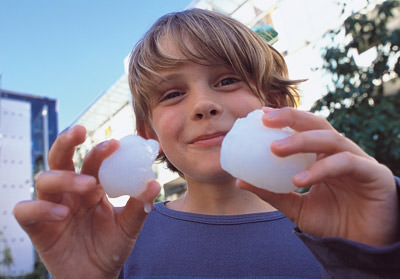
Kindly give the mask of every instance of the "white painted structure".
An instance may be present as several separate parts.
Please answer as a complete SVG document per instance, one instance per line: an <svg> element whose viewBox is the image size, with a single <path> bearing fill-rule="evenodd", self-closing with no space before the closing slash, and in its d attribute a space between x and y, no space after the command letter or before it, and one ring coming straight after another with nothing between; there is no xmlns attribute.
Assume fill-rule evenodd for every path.
<svg viewBox="0 0 400 279"><path fill-rule="evenodd" d="M16 203L22 200L28 200L32 199L33 185L32 177L31 132L31 106L29 102L20 101L5 99L0 99L0 207L0 231L2 232L0 236L0 262L4 262L5 251L9 251L13 262L10 265L0 264L0 276L14 276L21 275L32 272L34 267L34 251L32 243L27 235L18 224L13 215L12 211Z"/></svg>

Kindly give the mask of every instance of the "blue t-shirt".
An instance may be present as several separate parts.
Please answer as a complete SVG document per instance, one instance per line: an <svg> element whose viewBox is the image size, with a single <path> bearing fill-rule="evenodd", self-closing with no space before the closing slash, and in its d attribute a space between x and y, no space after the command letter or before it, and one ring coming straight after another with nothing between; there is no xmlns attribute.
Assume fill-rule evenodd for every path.
<svg viewBox="0 0 400 279"><path fill-rule="evenodd" d="M320 238L299 232L291 221L278 211L254 214L234 215L206 215L182 212L169 209L162 203L157 203L147 218L133 250L126 262L120 275L120 279L162 279L187 279L234 278L272 279L357 278L371 278L389 279L400 278L400 242L384 247L377 248L341 238ZM400 179L395 177L399 197L400 201Z"/></svg>
<svg viewBox="0 0 400 279"><path fill-rule="evenodd" d="M274 278L278 279L291 278L321 278L321 269L319 264L311 253L293 232L294 224L290 221L279 211L252 214L236 215L207 215L188 213L168 209L163 203L156 203L154 209L147 218L133 250L124 267L122 278L197 278Z"/></svg>

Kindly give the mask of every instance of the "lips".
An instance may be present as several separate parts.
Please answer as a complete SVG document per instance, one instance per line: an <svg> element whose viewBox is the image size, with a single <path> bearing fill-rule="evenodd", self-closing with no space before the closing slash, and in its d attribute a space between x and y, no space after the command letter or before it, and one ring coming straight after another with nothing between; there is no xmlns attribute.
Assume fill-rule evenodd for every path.
<svg viewBox="0 0 400 279"><path fill-rule="evenodd" d="M222 142L227 132L217 132L215 133L207 134L199 136L190 141L190 144L198 146L203 146L220 145Z"/></svg>

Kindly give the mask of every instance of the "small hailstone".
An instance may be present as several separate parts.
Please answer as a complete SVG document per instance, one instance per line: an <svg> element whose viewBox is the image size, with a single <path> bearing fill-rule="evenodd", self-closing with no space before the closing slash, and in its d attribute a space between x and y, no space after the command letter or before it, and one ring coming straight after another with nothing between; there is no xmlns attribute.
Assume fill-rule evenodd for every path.
<svg viewBox="0 0 400 279"><path fill-rule="evenodd" d="M311 153L302 153L284 157L279 157L273 154L270 150L270 144L274 141L287 137L295 133L291 128L280 129L268 128L262 122L262 115L265 113L261 110L256 110L248 114L246 118L237 119L232 128L225 137L222 143L220 160L222 168L233 176L257 187L278 193L288 193L293 191L297 188L292 182L292 177L296 174L304 170L316 160L316 155Z"/></svg>
<svg viewBox="0 0 400 279"><path fill-rule="evenodd" d="M139 195L145 190L147 182L154 179L155 175L152 169L152 165L158 154L158 145L157 141L150 139L147 140L139 136L134 135L130 135L120 139L120 148L104 160L101 165L99 171L99 180L105 191L109 197L118 197L124 195L135 197Z"/></svg>

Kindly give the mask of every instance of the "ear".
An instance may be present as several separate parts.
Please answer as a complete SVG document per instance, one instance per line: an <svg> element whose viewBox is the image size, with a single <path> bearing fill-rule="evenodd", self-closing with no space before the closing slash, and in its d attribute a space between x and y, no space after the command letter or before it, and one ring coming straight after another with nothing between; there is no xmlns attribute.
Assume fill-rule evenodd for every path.
<svg viewBox="0 0 400 279"><path fill-rule="evenodd" d="M142 127L137 127L137 131L138 135L146 139L153 139L158 141L158 138L155 132L151 126L147 123L143 123L145 124L139 125Z"/></svg>
<svg viewBox="0 0 400 279"><path fill-rule="evenodd" d="M160 143L156 133L155 132L151 126L147 123L145 123L141 128L137 130L138 135L146 139L153 139ZM159 144L159 153L163 152L162 151L161 144Z"/></svg>

